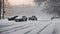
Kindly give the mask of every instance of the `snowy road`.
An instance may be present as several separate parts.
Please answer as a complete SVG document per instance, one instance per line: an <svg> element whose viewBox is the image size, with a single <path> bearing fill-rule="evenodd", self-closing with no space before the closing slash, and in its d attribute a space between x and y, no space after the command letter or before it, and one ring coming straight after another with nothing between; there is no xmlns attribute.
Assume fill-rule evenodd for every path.
<svg viewBox="0 0 60 34"><path fill-rule="evenodd" d="M52 33L54 30L54 23L53 25L52 21L48 20L44 20L34 21L20 22L11 21L5 20L0 20L0 34L48 34L52 34ZM44 32L45 33L43 33L43 32Z"/></svg>

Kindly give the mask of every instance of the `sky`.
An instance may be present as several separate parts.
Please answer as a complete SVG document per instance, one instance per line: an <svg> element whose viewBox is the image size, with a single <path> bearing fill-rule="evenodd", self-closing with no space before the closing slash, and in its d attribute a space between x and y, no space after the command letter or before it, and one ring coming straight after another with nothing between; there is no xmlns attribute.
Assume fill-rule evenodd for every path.
<svg viewBox="0 0 60 34"><path fill-rule="evenodd" d="M21 4L28 5L33 5L33 0L9 0L9 3L12 5L23 5Z"/></svg>

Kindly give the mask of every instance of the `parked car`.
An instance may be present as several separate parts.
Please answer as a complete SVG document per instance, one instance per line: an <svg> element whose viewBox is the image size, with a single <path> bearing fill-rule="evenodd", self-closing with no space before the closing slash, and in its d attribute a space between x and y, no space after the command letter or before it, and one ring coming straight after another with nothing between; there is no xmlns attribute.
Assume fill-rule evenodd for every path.
<svg viewBox="0 0 60 34"><path fill-rule="evenodd" d="M60 17L52 17L51 20L58 18Z"/></svg>
<svg viewBox="0 0 60 34"><path fill-rule="evenodd" d="M27 21L27 17L25 16L21 16L23 17L18 17L14 20L17 22Z"/></svg>
<svg viewBox="0 0 60 34"><path fill-rule="evenodd" d="M37 20L37 17L35 16L31 16L33 17L29 17L29 20Z"/></svg>
<svg viewBox="0 0 60 34"><path fill-rule="evenodd" d="M9 21L14 20L16 20L14 19L18 17L19 16L15 16L8 18Z"/></svg>

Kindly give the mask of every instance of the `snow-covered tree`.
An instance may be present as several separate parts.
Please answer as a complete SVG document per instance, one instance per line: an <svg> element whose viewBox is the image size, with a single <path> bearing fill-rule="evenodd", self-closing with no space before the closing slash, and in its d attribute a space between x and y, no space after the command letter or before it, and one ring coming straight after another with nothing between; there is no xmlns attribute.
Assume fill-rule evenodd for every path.
<svg viewBox="0 0 60 34"><path fill-rule="evenodd" d="M9 4L8 0L4 0L5 9L6 8L10 5Z"/></svg>
<svg viewBox="0 0 60 34"><path fill-rule="evenodd" d="M47 13L54 15L56 15L60 17L60 0L34 0L35 4L39 5L37 6L39 7L42 3L46 3L43 5L47 8L41 10L47 10Z"/></svg>

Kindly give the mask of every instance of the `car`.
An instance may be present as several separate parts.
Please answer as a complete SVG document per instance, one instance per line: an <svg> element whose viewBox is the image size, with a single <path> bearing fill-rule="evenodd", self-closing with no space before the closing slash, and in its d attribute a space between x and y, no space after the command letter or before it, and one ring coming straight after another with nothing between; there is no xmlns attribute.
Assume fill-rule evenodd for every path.
<svg viewBox="0 0 60 34"><path fill-rule="evenodd" d="M25 16L21 16L23 17L18 17L14 20L17 22L20 22L27 21L27 17Z"/></svg>
<svg viewBox="0 0 60 34"><path fill-rule="evenodd" d="M29 17L29 20L33 20L31 21L36 20L37 20L37 17L35 16L31 16L33 17Z"/></svg>
<svg viewBox="0 0 60 34"><path fill-rule="evenodd" d="M23 21L27 21L27 17L25 16L22 17Z"/></svg>
<svg viewBox="0 0 60 34"><path fill-rule="evenodd" d="M52 17L51 20L58 18L60 17Z"/></svg>
<svg viewBox="0 0 60 34"><path fill-rule="evenodd" d="M9 21L14 20L16 20L14 19L18 17L19 16L15 16L8 18Z"/></svg>

